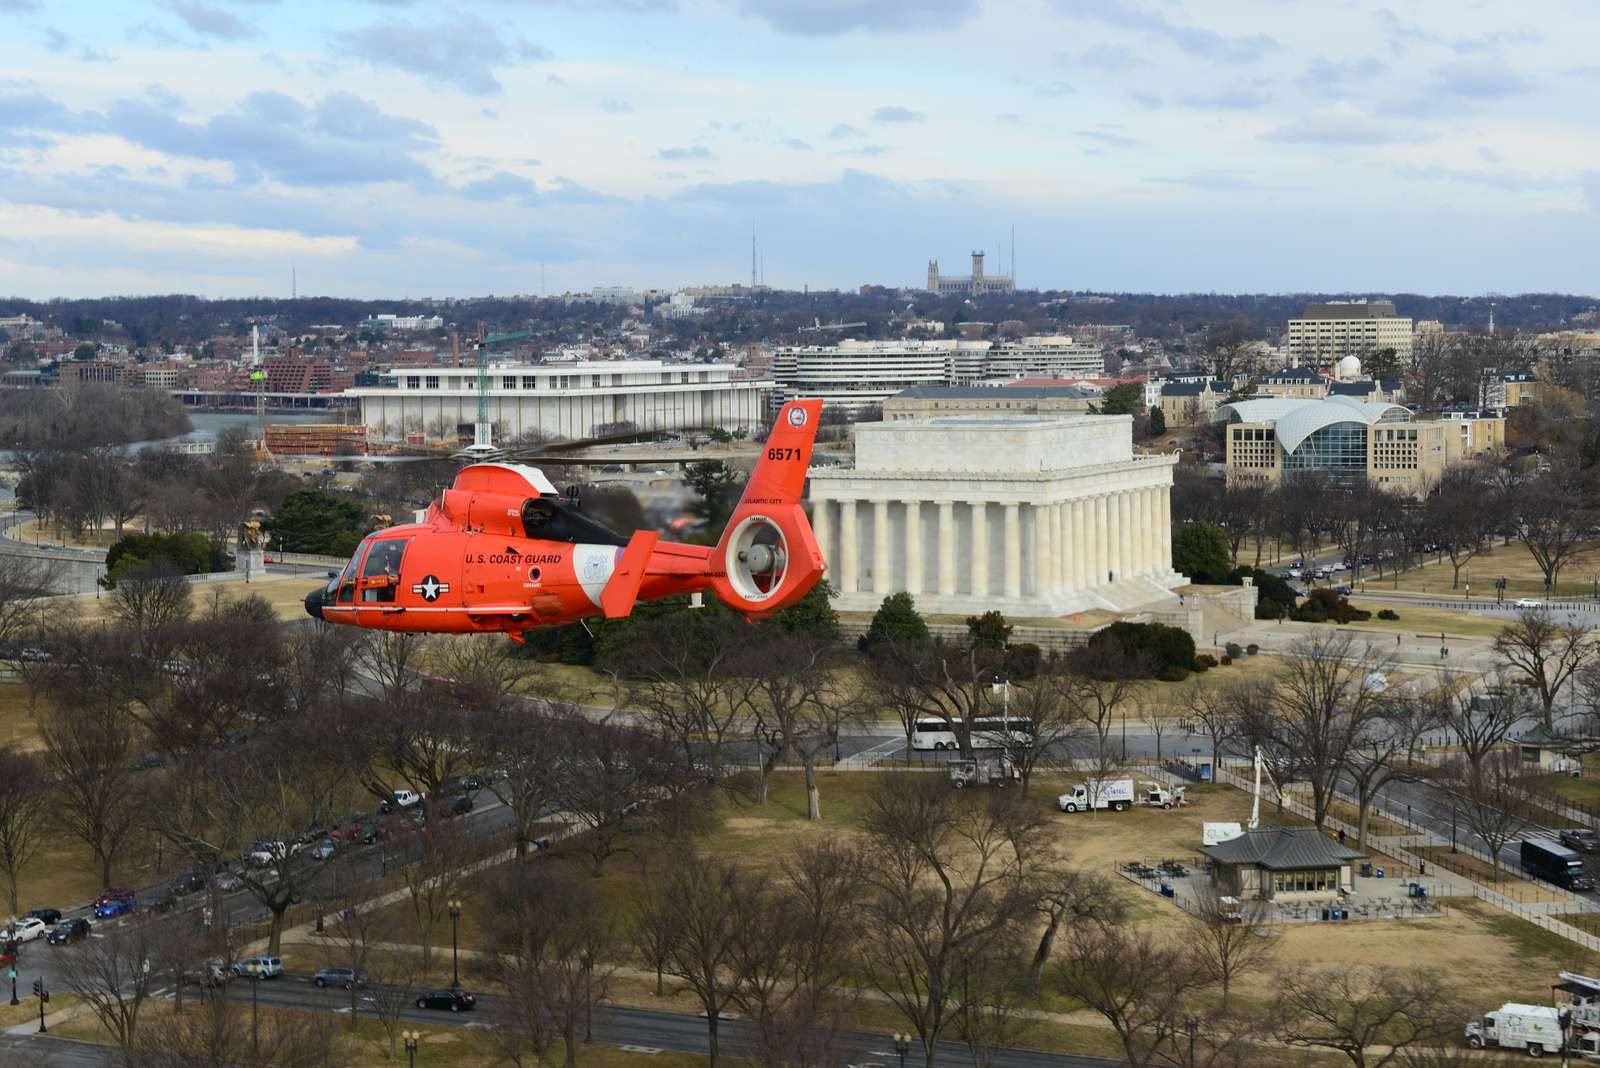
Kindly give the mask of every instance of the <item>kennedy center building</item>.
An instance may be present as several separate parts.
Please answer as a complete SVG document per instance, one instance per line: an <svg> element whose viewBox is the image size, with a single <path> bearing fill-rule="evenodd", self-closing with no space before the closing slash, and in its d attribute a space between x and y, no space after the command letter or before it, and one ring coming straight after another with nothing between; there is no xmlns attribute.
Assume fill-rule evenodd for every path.
<svg viewBox="0 0 1600 1068"><path fill-rule="evenodd" d="M1045 618L1096 608L1121 612L1156 603L1176 603L1172 590L1189 581L1171 570L1169 501L1176 455L1134 455L1131 416L1071 416L1045 419L948 419L856 425L854 468L815 468L809 473L812 519L842 611L872 611L891 593L908 590L924 613L963 615L997 609L1014 618Z"/></svg>

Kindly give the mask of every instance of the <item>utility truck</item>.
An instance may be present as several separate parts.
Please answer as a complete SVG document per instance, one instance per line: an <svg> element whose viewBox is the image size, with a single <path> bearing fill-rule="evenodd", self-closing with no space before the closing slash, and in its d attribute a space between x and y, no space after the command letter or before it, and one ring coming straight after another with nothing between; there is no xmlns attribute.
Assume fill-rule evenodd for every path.
<svg viewBox="0 0 1600 1068"><path fill-rule="evenodd" d="M998 757L982 757L952 761L948 767L951 785L959 790L969 786L991 786L1002 788L1012 782L1021 781L1020 773L1011 760L1002 755Z"/></svg>
<svg viewBox="0 0 1600 1068"><path fill-rule="evenodd" d="M1487 1013L1479 1020L1465 1025L1465 1040L1473 1049L1494 1048L1525 1050L1530 1056L1560 1053L1562 1045L1562 1031L1560 1014L1557 1008L1506 1002L1500 1009Z"/></svg>
<svg viewBox="0 0 1600 1068"><path fill-rule="evenodd" d="M1079 784L1069 793L1061 795L1058 799L1058 808L1064 812L1108 808L1114 811L1123 811L1135 804L1169 809L1184 802L1184 787L1169 788L1159 782L1147 781L1139 783L1137 792L1132 778L1096 780L1091 779Z"/></svg>

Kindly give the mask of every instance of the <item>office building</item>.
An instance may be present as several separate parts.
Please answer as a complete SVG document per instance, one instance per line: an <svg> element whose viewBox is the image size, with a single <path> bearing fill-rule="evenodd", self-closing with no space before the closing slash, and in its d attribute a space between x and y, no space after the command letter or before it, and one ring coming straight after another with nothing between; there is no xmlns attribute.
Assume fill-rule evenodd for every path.
<svg viewBox="0 0 1600 1068"><path fill-rule="evenodd" d="M1403 364L1410 360L1412 349L1412 319L1398 316L1393 302L1358 300L1307 304L1300 319L1289 319L1287 351L1290 366L1329 369L1346 357L1353 356L1359 359L1379 350L1393 349Z"/></svg>
<svg viewBox="0 0 1600 1068"><path fill-rule="evenodd" d="M1391 491L1422 498L1451 465L1496 454L1504 447L1504 419L1493 412L1460 412L1440 420L1414 421L1409 410L1397 404L1334 395L1325 399L1261 398L1226 403L1217 410L1215 419L1225 422L1226 476L1230 485L1254 484L1272 486L1299 473L1316 472L1337 483L1367 482Z"/></svg>
<svg viewBox="0 0 1600 1068"><path fill-rule="evenodd" d="M955 379L957 365L982 364L989 350L989 341L927 340L871 341L845 340L834 346L782 346L772 349L774 400L779 404L795 398L819 397L835 410L853 411L879 404L898 393L917 386L950 385Z"/></svg>
<svg viewBox="0 0 1600 1068"><path fill-rule="evenodd" d="M1082 343L1069 336L1030 336L1018 340L1000 341L993 346L983 363L982 376L988 379L1028 378L1095 378L1105 375L1104 355L1100 345ZM967 384L958 380L955 384Z"/></svg>
<svg viewBox="0 0 1600 1068"><path fill-rule="evenodd" d="M1480 378L1479 397L1480 407L1503 409L1515 408L1536 399L1539 383L1535 375L1527 372L1503 372L1487 368Z"/></svg>
<svg viewBox="0 0 1600 1068"><path fill-rule="evenodd" d="M1073 386L1008 386L1001 388L986 386L919 386L901 392L882 402L883 421L892 422L922 421L937 418L1007 418L1030 419L1075 414L1087 414L1090 406L1100 398L1101 392Z"/></svg>
<svg viewBox="0 0 1600 1068"><path fill-rule="evenodd" d="M733 364L671 364L659 361L596 361L545 365L492 365L489 372L488 418L512 438L531 433L570 438L591 437L599 428L628 423L646 431L701 427L744 428L754 430L764 427L771 381L744 377ZM426 367L388 370L380 375L379 385L351 388L344 394L360 400L362 422L385 439L439 425L454 427L475 423L478 396L476 372L469 368Z"/></svg>
<svg viewBox="0 0 1600 1068"><path fill-rule="evenodd" d="M1211 421L1212 414L1226 395L1226 388L1221 389L1209 377L1203 381L1169 381L1160 386L1159 403L1166 426L1170 428L1197 426Z"/></svg>
<svg viewBox="0 0 1600 1068"><path fill-rule="evenodd" d="M358 323L356 329L361 330L403 331L409 332L442 329L445 321L440 316L402 316L385 313L372 316Z"/></svg>
<svg viewBox="0 0 1600 1068"><path fill-rule="evenodd" d="M1003 275L986 275L984 267L984 252L975 250L971 254L971 274L967 276L940 275L938 262L935 258L928 262L926 290L941 296L966 296L998 293L1005 294L1015 293L1014 279Z"/></svg>
<svg viewBox="0 0 1600 1068"><path fill-rule="evenodd" d="M1103 375L1103 357L1098 347L1078 344L1068 337L1034 337L994 343L981 339L941 339L878 341L844 340L833 346L780 346L770 350L778 402L799 397L819 397L838 408L853 410L880 403L906 390L926 386L973 386L983 384L1003 384L1020 379L1077 379Z"/></svg>
<svg viewBox="0 0 1600 1068"><path fill-rule="evenodd" d="M1149 603L1178 604L1171 591L1188 581L1171 570L1169 497L1176 455L1134 455L1129 416L1066 416L1016 419L965 418L857 424L854 468L815 468L809 476L812 522L843 612L871 612L891 593L909 591L923 613L962 616L996 609L1013 618L1047 618L1095 608L1124 611Z"/></svg>

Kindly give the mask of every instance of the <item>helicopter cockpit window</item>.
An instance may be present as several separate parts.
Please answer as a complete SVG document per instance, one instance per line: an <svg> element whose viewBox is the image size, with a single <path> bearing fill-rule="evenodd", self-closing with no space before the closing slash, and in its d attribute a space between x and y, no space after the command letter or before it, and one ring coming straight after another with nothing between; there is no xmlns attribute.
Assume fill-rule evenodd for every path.
<svg viewBox="0 0 1600 1068"><path fill-rule="evenodd" d="M399 584L402 559L409 539L387 539L373 542L362 567L361 603L393 603Z"/></svg>
<svg viewBox="0 0 1600 1068"><path fill-rule="evenodd" d="M363 541L357 548L336 580L339 586L337 598L339 603L348 604L354 602L356 579L360 563L366 550L370 543Z"/></svg>

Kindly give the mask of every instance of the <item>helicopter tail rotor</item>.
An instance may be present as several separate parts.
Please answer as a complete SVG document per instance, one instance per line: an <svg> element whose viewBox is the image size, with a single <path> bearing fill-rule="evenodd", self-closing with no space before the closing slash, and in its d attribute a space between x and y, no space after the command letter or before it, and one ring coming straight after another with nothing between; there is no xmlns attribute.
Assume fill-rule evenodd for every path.
<svg viewBox="0 0 1600 1068"><path fill-rule="evenodd" d="M800 503L822 407L821 399L791 401L782 408L739 504L711 557L712 589L721 600L750 618L762 618L798 600L812 588L827 568L821 549Z"/></svg>

